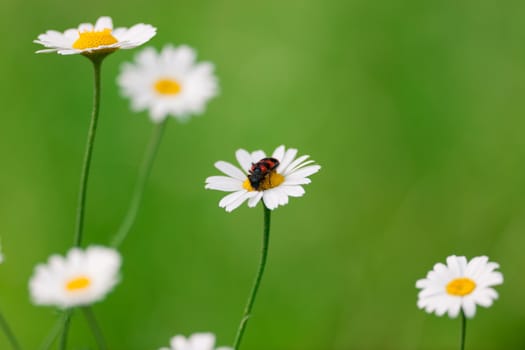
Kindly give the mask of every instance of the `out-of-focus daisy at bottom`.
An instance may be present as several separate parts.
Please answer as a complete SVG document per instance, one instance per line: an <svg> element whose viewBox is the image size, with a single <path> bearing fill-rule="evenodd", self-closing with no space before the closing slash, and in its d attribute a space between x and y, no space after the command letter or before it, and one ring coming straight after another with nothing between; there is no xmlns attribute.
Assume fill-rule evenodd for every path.
<svg viewBox="0 0 525 350"><path fill-rule="evenodd" d="M439 316L448 313L449 317L456 318L462 309L466 317L471 318L475 315L477 305L490 308L494 300L498 298L498 293L491 287L503 283L503 275L495 270L499 268L499 263L489 262L487 256L476 257L468 262L466 257L452 255L447 258L447 265L440 263L434 265L433 270L429 271L426 278L416 281L416 287L422 290L418 293L418 307L429 313L434 313Z"/></svg>
<svg viewBox="0 0 525 350"><path fill-rule="evenodd" d="M170 347L164 347L158 350L233 350L232 348L228 347L220 347L215 349L215 335L211 333L195 333L187 338L181 335L177 335L172 338L170 342Z"/></svg>
<svg viewBox="0 0 525 350"><path fill-rule="evenodd" d="M249 207L255 207L259 201L263 200L265 206L271 210L288 203L289 197L302 197L305 192L302 186L311 182L309 176L319 171L321 167L317 165L312 165L313 160L308 160L309 156L305 155L296 158L298 150L291 148L286 151L285 146L281 145L273 153L271 157L267 157L264 151L260 150L250 153L243 149L237 150L236 155L237 160L240 165L240 169L229 162L219 161L215 163L215 167L228 176L212 176L207 178L205 188L228 192L233 192L226 196L219 202L219 206L231 212L247 200Z"/></svg>
<svg viewBox="0 0 525 350"><path fill-rule="evenodd" d="M47 263L36 266L35 271L29 282L31 298L34 304L41 305L52 305L64 308L91 304L104 298L119 281L119 271L121 263L121 256L116 250L99 246L92 246L84 250L77 248L72 248L65 257L54 255L49 258Z"/></svg>

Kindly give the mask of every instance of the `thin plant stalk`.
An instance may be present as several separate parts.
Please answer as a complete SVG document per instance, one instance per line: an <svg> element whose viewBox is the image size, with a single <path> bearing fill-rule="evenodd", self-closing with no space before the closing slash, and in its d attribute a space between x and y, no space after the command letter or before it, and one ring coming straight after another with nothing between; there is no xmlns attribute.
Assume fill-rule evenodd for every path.
<svg viewBox="0 0 525 350"><path fill-rule="evenodd" d="M58 319L54 327L53 327L48 335L42 344L39 349L42 350L49 350L59 335L61 330L62 330L64 325L65 319L67 316L67 312L62 313L62 317Z"/></svg>
<svg viewBox="0 0 525 350"><path fill-rule="evenodd" d="M10 327L7 321L1 312L0 313L0 326L2 330L8 339L8 340L11 345L12 349L16 350L20 350L21 348L17 339Z"/></svg>
<svg viewBox="0 0 525 350"><path fill-rule="evenodd" d="M73 310L69 309L65 311L65 315L63 321L62 333L61 334L59 346L59 350L65 350L67 345L67 341L69 328L72 314L72 311Z"/></svg>
<svg viewBox="0 0 525 350"><path fill-rule="evenodd" d="M167 118L163 121L155 125L144 157L142 163L129 207L127 212L117 232L112 241L111 245L116 248L121 245L129 233L136 219L142 200L145 188L155 160L164 132L167 122Z"/></svg>
<svg viewBox="0 0 525 350"><path fill-rule="evenodd" d="M260 261L258 271L253 284L252 289L247 302L235 339L233 347L234 350L238 350L249 319L251 315L252 310L256 297L262 278L265 268L268 254L269 240L271 216L271 210L269 209L263 204L264 216L264 220L263 237Z"/></svg>
<svg viewBox="0 0 525 350"><path fill-rule="evenodd" d="M100 83L102 58L98 59L94 58L90 60L93 62L94 78L94 83L93 106L90 124L88 134L84 157L81 175L76 220L74 246L81 246L83 237L85 209L86 204L87 188L90 168L93 150L97 127L99 113L100 101L101 85Z"/></svg>
<svg viewBox="0 0 525 350"><path fill-rule="evenodd" d="M91 307L87 306L82 308L82 310L92 332L97 344L99 350L105 350L107 349L103 334L102 333L101 329L96 319L93 311Z"/></svg>
<svg viewBox="0 0 525 350"><path fill-rule="evenodd" d="M466 317L464 312L462 309L461 316L461 324L462 322L461 331L461 337L460 346L460 350L464 350L465 348L466 329Z"/></svg>
<svg viewBox="0 0 525 350"><path fill-rule="evenodd" d="M94 79L93 108L90 122L81 175L76 219L74 245L79 248L82 244L84 225L84 221L87 192L87 188L94 144L97 128L100 105L101 87L101 68L102 62L107 53L87 57L91 60L93 65ZM60 344L60 349L65 349L67 342L67 336L69 329L71 318L71 311L70 310L64 320L63 329Z"/></svg>

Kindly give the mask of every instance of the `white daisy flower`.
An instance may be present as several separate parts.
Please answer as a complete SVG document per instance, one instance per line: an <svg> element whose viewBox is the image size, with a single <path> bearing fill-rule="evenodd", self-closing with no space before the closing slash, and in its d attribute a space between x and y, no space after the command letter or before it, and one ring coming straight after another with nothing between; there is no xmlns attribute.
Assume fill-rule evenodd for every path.
<svg viewBox="0 0 525 350"><path fill-rule="evenodd" d="M38 305L53 305L63 308L67 308L82 305L89 305L104 298L119 281L119 271L121 263L121 256L116 250L100 246L92 246L84 250L77 248L72 248L65 257L54 255L49 258L47 264L41 264L36 267L33 275L29 282L29 286L32 302Z"/></svg>
<svg viewBox="0 0 525 350"><path fill-rule="evenodd" d="M130 49L143 44L151 39L156 33L156 28L148 24L137 24L128 29L123 27L114 29L111 17L100 17L94 25L90 23L84 23L73 29L69 29L62 33L54 30L48 30L45 34L40 34L34 42L43 45L49 49L38 50L37 53L43 53L56 52L63 55L80 54L89 55L99 53L107 53L112 52L120 48L125 49Z"/></svg>
<svg viewBox="0 0 525 350"><path fill-rule="evenodd" d="M234 192L224 197L218 205L230 212L240 206L244 201L248 200L248 207L255 207L262 198L266 207L271 210L288 203L288 197L301 197L305 192L302 186L311 182L309 176L319 171L321 167L317 165L310 165L315 161L307 160L310 156L304 155L296 158L297 150L292 148L286 150L282 144L273 153L271 157L267 158L266 154L260 150L250 153L243 149L239 149L236 153L237 160L241 167L240 169L228 162L222 161L215 162L215 167L228 176L212 176L207 178L205 188L229 192Z"/></svg>
<svg viewBox="0 0 525 350"><path fill-rule="evenodd" d="M191 114L203 114L207 102L218 94L218 84L214 72L214 65L209 62L196 63L196 50L184 45L177 47L166 45L159 54L152 48L146 48L136 56L135 63L124 63L121 73L117 80L124 96L131 99L133 111L140 111L148 109L151 119L155 122L161 122L170 114L180 120L187 120Z"/></svg>
<svg viewBox="0 0 525 350"><path fill-rule="evenodd" d="M429 271L425 279L421 279L416 282L416 287L422 289L418 295L418 307L429 313L435 312L439 317L448 312L449 317L456 318L462 308L466 317L471 318L476 314L476 304L485 307L490 307L494 300L498 298L498 293L491 287L503 283L503 275L495 270L499 268L499 264L492 262L488 262L488 256L475 257L469 263L464 256L451 255L447 259L447 265L440 263L435 264L433 270Z"/></svg>
<svg viewBox="0 0 525 350"><path fill-rule="evenodd" d="M188 338L181 335L177 335L172 338L170 342L170 348L164 347L158 350L215 350L215 335L211 333L195 333ZM216 349L217 350L234 350L229 347L221 347Z"/></svg>

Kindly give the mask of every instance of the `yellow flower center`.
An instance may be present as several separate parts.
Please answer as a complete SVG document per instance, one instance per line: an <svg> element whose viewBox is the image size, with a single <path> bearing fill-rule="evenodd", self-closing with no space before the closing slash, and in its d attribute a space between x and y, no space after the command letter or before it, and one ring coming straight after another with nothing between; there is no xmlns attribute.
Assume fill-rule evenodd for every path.
<svg viewBox="0 0 525 350"><path fill-rule="evenodd" d="M285 181L285 177L273 170L260 182L257 191L262 191L270 189L278 186ZM243 182L243 188L251 192L251 191L255 191L255 190L252 186L248 178Z"/></svg>
<svg viewBox="0 0 525 350"><path fill-rule="evenodd" d="M101 31L91 31L79 32L79 37L73 44L73 48L81 50L86 49L109 45L117 43L118 41L112 34L110 29L104 29Z"/></svg>
<svg viewBox="0 0 525 350"><path fill-rule="evenodd" d="M472 280L468 278L456 278L447 284L446 289L447 293L451 295L458 296L464 296L469 294L473 292L476 287L476 283Z"/></svg>
<svg viewBox="0 0 525 350"><path fill-rule="evenodd" d="M175 95L181 92L182 88L180 84L180 83L175 80L168 78L164 78L157 80L154 85L154 88L156 92L162 95Z"/></svg>
<svg viewBox="0 0 525 350"><path fill-rule="evenodd" d="M85 289L91 285L91 280L87 277L83 276L79 276L72 279L67 282L65 287L68 292L74 292Z"/></svg>

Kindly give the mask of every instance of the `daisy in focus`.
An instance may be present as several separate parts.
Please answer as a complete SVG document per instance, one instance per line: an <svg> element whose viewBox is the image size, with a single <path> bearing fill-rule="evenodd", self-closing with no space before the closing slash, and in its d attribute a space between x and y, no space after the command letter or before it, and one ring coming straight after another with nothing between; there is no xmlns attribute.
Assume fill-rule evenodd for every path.
<svg viewBox="0 0 525 350"><path fill-rule="evenodd" d="M148 24L137 24L128 29L122 27L114 29L111 17L100 17L95 24L87 23L80 24L77 28L69 29L62 33L54 30L48 30L45 34L40 34L34 42L45 46L47 49L37 51L37 53L43 53L56 52L62 55L82 54L88 56L100 53L109 53L119 49L130 49L141 45L150 40L156 33L156 28Z"/></svg>
<svg viewBox="0 0 525 350"><path fill-rule="evenodd" d="M170 348L164 347L158 350L215 350L215 335L211 333L196 333L187 338L181 335L177 335L172 338L170 342ZM234 350L229 347L221 347L216 349L217 350Z"/></svg>
<svg viewBox="0 0 525 350"><path fill-rule="evenodd" d="M209 62L196 63L196 53L194 49L184 45L177 47L167 45L158 53L152 48L146 48L137 55L134 63L125 63L117 80L123 95L131 99L132 110L136 111L149 110L150 118L157 123L164 121L169 114L182 121L189 119L190 115L202 114L205 109L206 103L218 93L218 84L214 72L214 65Z"/></svg>
<svg viewBox="0 0 525 350"><path fill-rule="evenodd" d="M219 202L219 206L231 212L247 200L249 207L255 207L259 201L263 200L265 206L271 210L288 203L288 197L302 197L305 192L302 186L311 182L309 176L319 171L321 167L317 165L312 165L313 160L308 160L309 156L305 155L296 158L298 150L291 148L287 150L281 144L273 153L271 157L267 157L264 151L259 150L251 153L243 149L239 149L236 153L237 160L240 165L240 169L228 162L222 161L215 162L215 167L228 176L212 176L207 178L205 188L233 193L226 196Z"/></svg>
<svg viewBox="0 0 525 350"><path fill-rule="evenodd" d="M119 271L121 264L121 256L116 250L100 246L91 246L84 250L77 248L72 248L65 257L54 255L49 258L47 264L41 264L36 267L34 273L29 282L31 298L34 304L41 305L53 305L62 308L67 308L82 305L89 305L104 298L119 281Z"/></svg>
<svg viewBox="0 0 525 350"><path fill-rule="evenodd" d="M498 298L498 294L492 287L503 283L503 275L495 270L499 268L499 263L489 262L487 256L476 257L468 262L466 257L452 255L447 258L447 265L440 263L435 264L433 270L429 271L426 278L416 281L416 287L422 290L418 293L418 307L429 313L435 312L439 317L447 313L452 318L456 318L462 309L466 317L471 318L476 314L476 304L485 307L490 307L494 300Z"/></svg>

